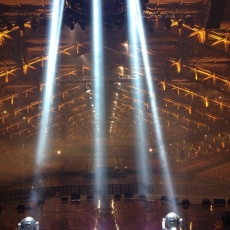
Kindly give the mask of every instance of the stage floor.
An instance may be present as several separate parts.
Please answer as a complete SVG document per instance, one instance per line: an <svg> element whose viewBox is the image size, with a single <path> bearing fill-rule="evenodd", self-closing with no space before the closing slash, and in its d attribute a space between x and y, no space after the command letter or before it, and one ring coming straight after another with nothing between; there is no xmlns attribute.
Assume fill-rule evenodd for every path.
<svg viewBox="0 0 230 230"><path fill-rule="evenodd" d="M142 200L135 198L132 200L124 200L124 197L120 200L114 200L112 196L104 200L95 197L92 201L86 200L86 197L81 197L81 201L77 203L71 203L70 198L67 203L61 203L60 197L56 197L53 199L47 199L43 206L37 205L37 202L21 203L30 208L23 213L17 213L16 208L20 202L3 202L0 204L2 208L0 216L0 229L8 230L16 229L17 223L27 216L30 216L40 223L40 230L96 230L161 230L161 224L162 218L166 216L169 212L176 212L184 221L184 226L183 230L219 230L223 228L221 216L224 211L229 211L229 205L219 206L213 206L205 208L201 205L191 205L187 208L185 208L180 205L174 205L170 202L163 203L159 200Z"/></svg>

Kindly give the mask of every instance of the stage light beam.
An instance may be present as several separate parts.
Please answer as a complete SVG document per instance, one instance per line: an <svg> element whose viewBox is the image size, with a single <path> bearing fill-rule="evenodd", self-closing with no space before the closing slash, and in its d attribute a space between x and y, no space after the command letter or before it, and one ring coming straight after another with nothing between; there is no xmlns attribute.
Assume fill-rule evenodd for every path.
<svg viewBox="0 0 230 230"><path fill-rule="evenodd" d="M103 33L102 8L102 4L101 0L94 0L92 10L93 10L92 15L93 15L92 20L92 27L93 32L92 36L93 52L93 76L94 82L93 80L94 102L94 107L97 114L94 121L94 149L95 171L96 169L95 176L95 189L97 193L105 193L103 184L106 184L104 173L101 169L104 164L103 159L105 151L105 145L104 141L105 135L104 119L105 115L105 107L104 82L103 75L104 77L103 64L104 60L103 59Z"/></svg>
<svg viewBox="0 0 230 230"><path fill-rule="evenodd" d="M143 95L141 91L143 88L143 83L141 79L140 72L140 54L138 51L138 46L139 40L137 24L135 18L137 17L137 13L133 0L128 0L128 18L129 30L130 50L129 48L131 59L131 65L135 74L135 76L132 82L136 89L141 89L139 90L133 90L133 95L136 100L135 111L134 116L138 118L136 130L136 143L137 141L136 150L137 162L140 167L140 172L138 175L138 179L142 184L147 185L149 184L150 175L148 169L146 165L148 161L147 158L148 152L146 140L147 140L146 131L146 125L143 120L143 116L141 111L146 111L143 104L144 100Z"/></svg>
<svg viewBox="0 0 230 230"><path fill-rule="evenodd" d="M136 24L136 27L138 31L139 40L141 45L142 56L144 64L146 78L147 80L147 84L150 97L151 111L153 118L154 129L156 133L158 149L159 149L161 162L162 165L166 165L166 167L164 167L165 173L165 178L164 178L167 189L168 192L171 197L174 197L174 190L172 184L172 180L170 175L169 168L167 160L165 147L163 139L163 135L162 135L160 122L158 118L157 103L154 97L155 97L155 92L151 74L150 69L151 71L148 55L146 41L145 34L142 17L142 13L139 2L138 0L128 0L129 2L129 7L131 11L130 13L130 17L132 17L132 21ZM175 211L177 211L177 208L175 204L174 207Z"/></svg>
<svg viewBox="0 0 230 230"><path fill-rule="evenodd" d="M38 166L42 163L47 147L48 136L46 132L47 131L48 123L50 116L51 101L53 93L54 87L55 73L57 58L57 53L59 44L60 32L62 20L62 14L64 6L64 0L56 0L53 4L51 23L49 38L49 47L48 52L49 56L46 70L45 75L45 86L43 96L42 113L40 123L39 135L36 153L36 163Z"/></svg>

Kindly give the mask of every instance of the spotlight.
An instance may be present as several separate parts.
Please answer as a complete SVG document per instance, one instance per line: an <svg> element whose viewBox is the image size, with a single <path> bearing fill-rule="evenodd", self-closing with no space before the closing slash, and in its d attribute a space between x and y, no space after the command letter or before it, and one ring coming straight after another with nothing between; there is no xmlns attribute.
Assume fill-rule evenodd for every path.
<svg viewBox="0 0 230 230"><path fill-rule="evenodd" d="M39 230L39 222L37 222L31 217L27 217L25 218L19 223L18 224L18 230Z"/></svg>
<svg viewBox="0 0 230 230"><path fill-rule="evenodd" d="M165 218L162 219L162 230L175 230L179 229L178 230L182 228L182 225L183 219L181 219L176 213L170 212L172 213L167 214Z"/></svg>
<svg viewBox="0 0 230 230"><path fill-rule="evenodd" d="M59 46L59 42L60 32L62 22L61 21L63 13L64 4L64 0L55 0L55 4L53 4L51 23L50 27L49 36L49 44L48 53L51 54L48 60L45 76L45 84L49 86L44 90L43 94L43 98L45 98L44 102L42 105L42 109L41 124L42 124L39 129L39 134L37 146L36 151L36 167L39 168L45 154L46 145L48 141L47 130L49 120L51 115L50 114L50 103L54 90L55 78L55 74L53 70L56 68L57 56L57 51ZM36 173L38 169L35 169Z"/></svg>
<svg viewBox="0 0 230 230"><path fill-rule="evenodd" d="M142 44L143 40L146 40L141 36L145 34L144 30L143 19L143 15L141 7L142 1L141 4L138 0L132 1L134 0L128 0L128 15L129 33L130 53L132 58L130 63L131 63L134 74L135 72L135 77L131 81L135 88L143 89L143 83L140 79L140 75L141 65L138 59L140 58L139 47L138 43ZM146 166L147 156L147 146L143 144L139 145L137 143L136 148L136 152L138 160L138 164L140 165L140 179L143 184L149 184L148 177L149 179L149 172ZM142 142L142 140L146 139L147 129L145 122L141 120L140 121L137 128L138 132L138 136L136 138L136 142ZM137 103L135 106L134 116L139 117L138 111L142 111L143 107L142 103ZM142 93L139 91L136 92L132 95L140 102L144 100Z"/></svg>
<svg viewBox="0 0 230 230"><path fill-rule="evenodd" d="M166 28L169 30L171 29L171 25L172 23L170 18L166 17L167 18L163 18L163 22Z"/></svg>
<svg viewBox="0 0 230 230"><path fill-rule="evenodd" d="M129 0L129 5L128 10L131 9L130 16L128 19L132 16L134 16L134 20L130 20L130 27L136 27L136 33L135 31L130 34L131 42L134 37L135 33L138 34L139 40L141 44L143 62L148 89L150 95L155 95L154 83L152 81L152 77L150 65L150 61L148 55L145 34L143 30L143 25L139 22L142 20L135 20L135 16L137 17L141 15L139 9L139 12L137 16L134 14L135 10L133 0ZM161 159L161 163L165 165L166 164L165 170L165 174L164 178L167 189L171 197L175 196L174 195L173 187L171 184L171 180L167 159L166 152L164 144L163 135L160 126L160 122L158 113L157 109L157 105L156 101L153 96L150 96L150 107L151 109L154 128L157 140L158 147L160 151ZM146 159L143 159L147 150L146 148L145 151L140 156L140 163L142 160L143 168L143 176L142 180L147 182L146 179L148 177L147 173L149 173L146 168ZM169 30L171 27L171 20L169 16L162 18L162 23L163 21ZM177 206L173 203L172 203L174 210L177 210ZM136 26L131 25L135 22L136 21ZM143 146L141 148L139 152L143 151ZM143 131L142 130L143 134L147 131ZM131 52L132 51L132 47L130 47ZM143 136L142 139L145 139L144 135ZM138 132L142 129L139 128ZM134 72L139 72L138 70Z"/></svg>

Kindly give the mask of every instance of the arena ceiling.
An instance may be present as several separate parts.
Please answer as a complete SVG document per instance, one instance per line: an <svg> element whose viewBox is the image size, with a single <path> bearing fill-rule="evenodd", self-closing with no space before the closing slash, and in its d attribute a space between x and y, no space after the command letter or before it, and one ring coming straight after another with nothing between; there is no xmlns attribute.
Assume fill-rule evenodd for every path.
<svg viewBox="0 0 230 230"><path fill-rule="evenodd" d="M166 143L194 143L198 146L202 140L208 144L226 149L230 143L230 64L230 55L229 51L230 37L230 18L228 14L229 3L226 3L225 9L219 29L206 28L210 0L150 0L144 9L148 50L151 66L152 80L155 85L155 95L161 128ZM0 0L0 134L2 146L12 146L12 143L36 143L42 115L41 106L44 100L42 96L44 89L44 71L49 57L48 50L48 23L51 13L51 6L54 1L44 0ZM73 146L93 139L93 133L94 109L92 105L92 98L94 94L92 90L91 45L91 24L86 25L83 29L81 23L76 23L72 31L68 25L63 25L59 50L57 55L59 59L56 71L55 93L52 98L51 117L47 128L50 144L62 146L66 144ZM156 140L147 87L140 89L134 88L131 82L133 73L131 68L128 47L128 24L114 25L109 29L104 28L104 58L105 62L103 79L106 86L106 118L104 122L107 128L107 133L105 138L113 142L126 144L130 140L135 140L139 120L142 119L147 125L148 138L146 142L151 146L156 147ZM144 96L145 111L138 111L139 116L134 115L136 100L132 94L136 90L141 92ZM165 24L164 18L171 18L172 25ZM142 69L141 78L145 82L144 69ZM116 1L104 1L104 5L113 3ZM22 26L19 19L24 19Z"/></svg>

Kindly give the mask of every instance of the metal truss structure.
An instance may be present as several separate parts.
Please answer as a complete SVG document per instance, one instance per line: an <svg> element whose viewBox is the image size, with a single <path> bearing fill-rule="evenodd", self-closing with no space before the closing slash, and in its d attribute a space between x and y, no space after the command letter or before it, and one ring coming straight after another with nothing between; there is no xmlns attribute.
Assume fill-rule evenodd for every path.
<svg viewBox="0 0 230 230"><path fill-rule="evenodd" d="M146 31L148 50L151 66L152 80L155 86L155 98L158 106L159 118L165 142L177 148L179 142L184 149L191 145L194 150L202 145L201 152L211 148L225 150L229 148L230 140L230 55L229 51L230 37L228 16L223 17L227 20L221 24L221 28L217 30L205 29L203 25L208 0L184 1L149 1L144 12L145 17L153 23L154 30L149 32L146 24ZM41 23L43 19L49 19L52 1L44 0L25 1L15 0L8 1L0 0L0 18L1 22L0 35L0 134L2 146L9 146L12 141L16 144L24 143L31 145L36 142L40 124L42 97L42 93L45 86L43 78L43 74L47 64L48 36L46 24ZM63 26L59 50L57 54L59 59L56 75L56 81L55 92L52 98L51 116L47 130L50 135L50 145L65 146L67 142L73 144L82 140L93 138L93 124L94 110L91 98L95 95L91 87L93 83L91 64L91 40L90 25L83 31L76 23L74 33L67 26ZM148 124L148 138L146 142L149 146L156 147L154 126L150 108L149 93L145 82L144 67L140 73L140 77L145 83L145 89L139 89L132 86L131 81L133 75L130 64L127 36L127 24L120 28L113 26L112 31L104 30L105 76L101 76L106 83L106 114L107 138L116 139L123 143L128 139L134 139L140 118ZM144 105L146 111L138 111L139 116L134 116L135 104L139 101L131 95L135 91L141 91L144 96L144 101L138 102ZM187 15L192 15L194 22L194 26L183 23L178 27L178 21L185 19ZM170 30L166 29L161 17L169 17L172 22ZM15 22L21 17L25 19L23 29ZM37 27L33 27L32 21L34 17L38 23ZM7 27L7 23L12 23L12 28Z"/></svg>

